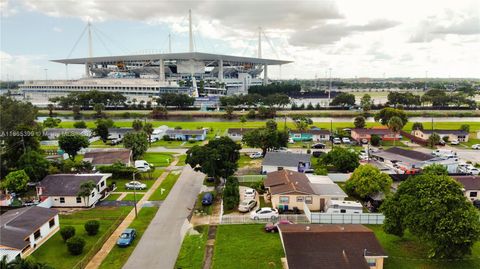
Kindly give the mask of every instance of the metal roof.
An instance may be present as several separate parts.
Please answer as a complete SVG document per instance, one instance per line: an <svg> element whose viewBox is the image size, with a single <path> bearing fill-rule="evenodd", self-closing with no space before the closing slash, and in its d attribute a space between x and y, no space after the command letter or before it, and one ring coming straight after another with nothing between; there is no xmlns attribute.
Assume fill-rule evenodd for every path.
<svg viewBox="0 0 480 269"><path fill-rule="evenodd" d="M248 57L237 56L196 52L186 52L184 53L149 54L126 55L94 57L90 58L88 57L84 58L64 59L50 60L53 62L68 64L85 64L86 62L90 63L105 64L115 64L119 62L155 61L160 59L167 60L186 60L209 61L213 61L222 60L226 62L248 63L257 64L278 65L291 63L293 61L281 60L267 59Z"/></svg>

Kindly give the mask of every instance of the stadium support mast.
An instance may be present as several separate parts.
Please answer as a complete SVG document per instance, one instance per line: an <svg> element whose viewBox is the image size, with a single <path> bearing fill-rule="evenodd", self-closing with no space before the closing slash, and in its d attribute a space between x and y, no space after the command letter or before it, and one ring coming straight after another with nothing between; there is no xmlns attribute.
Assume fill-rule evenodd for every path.
<svg viewBox="0 0 480 269"><path fill-rule="evenodd" d="M258 29L258 58L262 58L262 45L261 47L262 41L262 37L261 39L262 33L262 29L260 26Z"/></svg>
<svg viewBox="0 0 480 269"><path fill-rule="evenodd" d="M88 25L88 38L89 54L89 58L92 58L93 56L92 38L91 29L91 23L89 20Z"/></svg>
<svg viewBox="0 0 480 269"><path fill-rule="evenodd" d="M189 52L193 52L194 48L193 41L193 37L192 22L192 18L191 11L189 8Z"/></svg>
<svg viewBox="0 0 480 269"><path fill-rule="evenodd" d="M171 46L171 35L169 32L168 39L169 44L168 42L169 46L168 49L168 53L172 53Z"/></svg>

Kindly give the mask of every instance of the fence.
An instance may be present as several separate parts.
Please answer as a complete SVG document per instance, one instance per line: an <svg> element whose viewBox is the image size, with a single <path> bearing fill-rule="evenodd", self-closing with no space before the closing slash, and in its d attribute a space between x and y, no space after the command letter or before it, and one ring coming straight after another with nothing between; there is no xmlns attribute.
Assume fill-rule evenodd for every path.
<svg viewBox="0 0 480 269"><path fill-rule="evenodd" d="M333 214L323 213L311 213L310 218L310 223L321 224L383 224L385 217L382 213L371 213L351 214L337 213Z"/></svg>
<svg viewBox="0 0 480 269"><path fill-rule="evenodd" d="M428 143L428 141L424 139L422 139L411 134L407 132L403 131L400 131L401 135L411 140L411 142L424 146L426 146Z"/></svg>
<svg viewBox="0 0 480 269"><path fill-rule="evenodd" d="M288 220L295 223L309 223L307 216L302 214L303 215L283 214L279 215L278 219L263 219L255 220L251 219L249 214L244 214L246 215L223 215L220 220L221 225L222 224L249 224L273 222L280 220Z"/></svg>
<svg viewBox="0 0 480 269"><path fill-rule="evenodd" d="M263 181L266 177L266 175L245 175L241 176L237 176L238 182L241 183L247 183Z"/></svg>

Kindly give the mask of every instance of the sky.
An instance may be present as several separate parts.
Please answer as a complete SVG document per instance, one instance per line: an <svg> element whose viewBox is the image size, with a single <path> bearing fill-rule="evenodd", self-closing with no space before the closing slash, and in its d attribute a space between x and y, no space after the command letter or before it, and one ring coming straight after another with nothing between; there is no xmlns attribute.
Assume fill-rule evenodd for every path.
<svg viewBox="0 0 480 269"><path fill-rule="evenodd" d="M0 0L1 21L0 70L1 79L67 79L80 78L84 72L82 66L65 66L48 60L83 57L88 57L88 34L83 33L89 20L92 24L93 56L101 56L168 52L168 35L171 35L172 52L188 52L188 9L192 10L194 30L195 51L203 52L255 57L258 52L258 28L262 28L262 58L293 60L291 64L269 68L269 77L277 79L327 78L331 74L332 78L381 77L459 77L480 78L480 0L339 0L335 1L245 0L80 0Z"/></svg>

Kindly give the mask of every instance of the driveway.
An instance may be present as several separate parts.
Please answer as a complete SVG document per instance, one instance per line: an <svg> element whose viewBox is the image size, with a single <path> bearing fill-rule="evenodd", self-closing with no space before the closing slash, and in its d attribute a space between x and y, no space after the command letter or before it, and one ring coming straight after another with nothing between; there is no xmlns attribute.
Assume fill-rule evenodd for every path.
<svg viewBox="0 0 480 269"><path fill-rule="evenodd" d="M162 268L166 269L174 267L185 233L189 224L187 218L191 213L192 209L202 185L205 175L195 171L189 166L185 166L177 182L153 219L132 254L123 268L129 269L144 268Z"/></svg>

